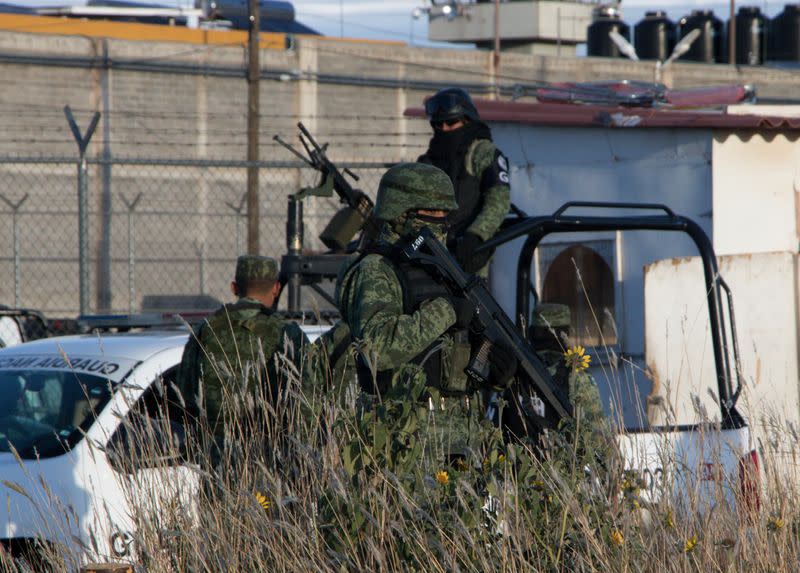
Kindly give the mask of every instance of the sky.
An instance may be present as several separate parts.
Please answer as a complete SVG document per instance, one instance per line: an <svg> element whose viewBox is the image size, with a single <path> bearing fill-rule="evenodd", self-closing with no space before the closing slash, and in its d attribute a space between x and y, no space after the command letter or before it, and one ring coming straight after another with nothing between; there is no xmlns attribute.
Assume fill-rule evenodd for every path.
<svg viewBox="0 0 800 573"><path fill-rule="evenodd" d="M427 20L425 15L416 21L412 16L414 8L431 5L425 0L294 0L296 19L326 35L403 41L415 45L453 47L449 44L432 43L427 40ZM726 21L729 11L729 2L710 2L699 0L622 0L623 18L631 27L642 18L647 10L665 9L669 17L676 21L694 9L713 9L718 17ZM766 2L762 0L737 0L737 5L757 5L771 17L780 12L787 0ZM30 6L84 4L86 0L0 0L4 2ZM193 5L194 0L148 0L154 3L175 6Z"/></svg>

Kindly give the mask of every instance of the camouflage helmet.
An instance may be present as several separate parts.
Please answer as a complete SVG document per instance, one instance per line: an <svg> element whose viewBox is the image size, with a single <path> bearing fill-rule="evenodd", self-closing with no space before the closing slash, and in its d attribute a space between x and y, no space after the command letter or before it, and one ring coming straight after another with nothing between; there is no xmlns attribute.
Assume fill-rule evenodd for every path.
<svg viewBox="0 0 800 573"><path fill-rule="evenodd" d="M239 285L245 285L249 282L256 281L276 281L278 278L278 264L276 260L269 257L254 255L243 255L238 257L236 266L235 277L235 282Z"/></svg>
<svg viewBox="0 0 800 573"><path fill-rule="evenodd" d="M383 176L380 181L374 213L377 218L386 221L394 221L408 211L421 209L451 211L457 208L453 185L448 175L438 168L428 164L418 163L403 163L392 167Z"/></svg>
<svg viewBox="0 0 800 573"><path fill-rule="evenodd" d="M534 310L534 325L546 328L569 327L571 320L571 314L569 305L557 303L539 303Z"/></svg>
<svg viewBox="0 0 800 573"><path fill-rule="evenodd" d="M569 335L571 320L571 314L569 305L557 303L539 303L534 310L532 323L529 329L529 338L537 350L560 350L564 344L563 337Z"/></svg>
<svg viewBox="0 0 800 573"><path fill-rule="evenodd" d="M477 109L468 93L461 88L449 87L440 90L425 101L425 106L426 114L431 124L463 118L467 118L473 121L478 121L480 118Z"/></svg>

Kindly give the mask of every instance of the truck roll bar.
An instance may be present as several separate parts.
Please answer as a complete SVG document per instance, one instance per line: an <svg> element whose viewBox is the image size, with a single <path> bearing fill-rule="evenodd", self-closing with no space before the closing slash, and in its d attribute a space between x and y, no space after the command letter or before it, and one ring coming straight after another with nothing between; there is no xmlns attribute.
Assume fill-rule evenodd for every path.
<svg viewBox="0 0 800 573"><path fill-rule="evenodd" d="M527 237L520 253L517 266L516 311L518 327L523 316L527 320L530 315L530 298L529 294L533 253L544 237L552 233L578 233L583 232L643 230L681 232L689 235L697 247L703 266L705 284L723 429L734 429L744 427L746 423L736 409L736 403L742 388L741 372L739 366L739 347L736 335L732 296L729 288L719 275L718 265L712 244L703 229L689 218L675 214L668 206L660 204L642 204L580 201L566 203L551 215L527 217L505 227L494 237L479 247L476 252L494 248L522 236ZM627 209L645 211L661 211L663 214L640 214L628 216L599 216L565 215L566 211L576 207L594 209ZM734 364L731 368L730 348L723 310L723 291L725 291L731 325L731 340ZM736 390L733 389L733 376L736 376Z"/></svg>

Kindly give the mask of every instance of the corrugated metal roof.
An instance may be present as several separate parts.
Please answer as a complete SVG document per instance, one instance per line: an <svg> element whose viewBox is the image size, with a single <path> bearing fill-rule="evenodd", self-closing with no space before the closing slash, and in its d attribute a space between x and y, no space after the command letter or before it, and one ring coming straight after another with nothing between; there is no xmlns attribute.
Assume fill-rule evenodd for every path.
<svg viewBox="0 0 800 573"><path fill-rule="evenodd" d="M686 110L558 103L527 103L512 101L474 100L482 119L491 122L504 122L546 126L571 127L663 128L692 128L750 130L800 131L800 118L740 114L730 114L717 110ZM424 107L413 107L406 110L405 115L411 117L425 117Z"/></svg>

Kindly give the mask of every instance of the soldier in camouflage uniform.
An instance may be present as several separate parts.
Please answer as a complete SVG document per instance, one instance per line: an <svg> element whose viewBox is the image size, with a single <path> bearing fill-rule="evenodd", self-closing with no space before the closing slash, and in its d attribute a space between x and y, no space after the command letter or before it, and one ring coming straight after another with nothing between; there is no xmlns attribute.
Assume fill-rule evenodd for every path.
<svg viewBox="0 0 800 573"><path fill-rule="evenodd" d="M575 415L580 417L580 427L578 439L579 454L591 458L599 457L607 460L610 447L614 447L611 428L606 417L595 381L587 370L590 359L587 355L581 353L582 348L570 351L569 335L571 320L570 309L566 305L554 303L540 303L534 311L534 320L530 330L530 337L533 347L555 381L559 384L568 386L570 399ZM562 428L568 441L575 440L575 424L571 422Z"/></svg>
<svg viewBox="0 0 800 573"><path fill-rule="evenodd" d="M454 297L428 270L403 259L400 249L424 227L428 227L441 241L447 236L447 214L457 208L452 185L446 173L433 166L420 163L408 163L394 166L385 173L380 182L374 213L383 223L381 233L368 252L342 275L337 294L343 318L349 325L358 352L357 377L368 402L396 400L414 402L417 414L415 422L406 426L409 440L421 440L428 459L439 463L469 456L475 450L479 424L485 423L477 390L464 373L471 351L467 329L474 315L474 308L466 299ZM496 384L507 383L513 372L501 379L500 369L493 369Z"/></svg>
<svg viewBox="0 0 800 573"><path fill-rule="evenodd" d="M308 339L296 323L286 321L273 312L272 305L279 291L277 262L272 258L248 255L238 258L231 290L239 299L234 303L225 305L206 319L194 332L185 346L176 384L186 403L187 414L196 418L202 408L217 439L224 435L222 404L229 392L246 383L248 391L254 395L264 395L273 400L277 398L281 383L280 366L276 364L276 356L283 353L290 360L299 365L301 352ZM197 404L201 395L204 404ZM202 393L199 387L202 379Z"/></svg>
<svg viewBox="0 0 800 573"><path fill-rule="evenodd" d="M448 247L464 270L487 275L490 252L475 257L474 250L497 232L510 207L509 167L507 159L496 147L492 141L489 127L481 121L477 110L468 94L460 88L446 88L439 91L425 102L426 112L434 132L427 151L418 160L438 167L447 173L453 183L458 207L450 213L448 220L450 224L447 241Z"/></svg>
<svg viewBox="0 0 800 573"><path fill-rule="evenodd" d="M313 395L330 404L336 403L346 408L352 404L353 390L353 382L355 374L355 359L351 333L348 325L345 321L340 320L318 338L307 348L306 359L306 376Z"/></svg>

